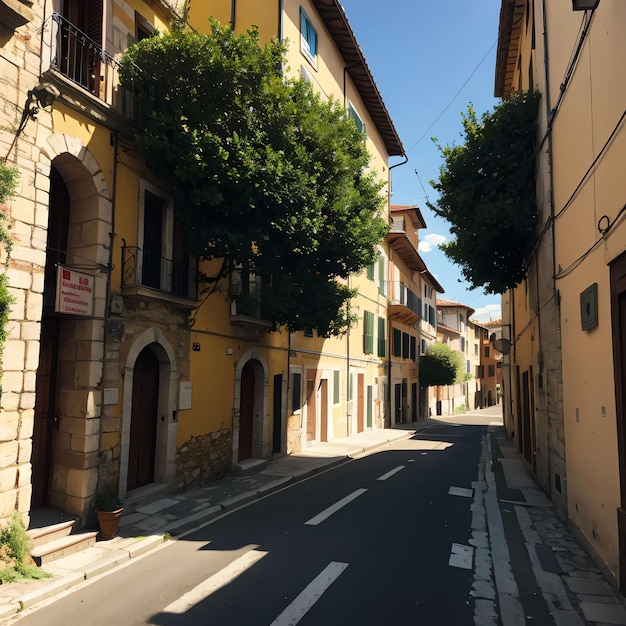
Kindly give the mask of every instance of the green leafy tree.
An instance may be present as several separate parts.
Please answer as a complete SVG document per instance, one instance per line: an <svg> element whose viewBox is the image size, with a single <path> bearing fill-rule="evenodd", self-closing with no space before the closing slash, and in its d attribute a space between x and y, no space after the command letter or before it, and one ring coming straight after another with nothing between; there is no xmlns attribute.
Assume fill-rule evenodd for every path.
<svg viewBox="0 0 626 626"><path fill-rule="evenodd" d="M429 205L435 213L450 222L453 239L441 247L447 256L460 267L463 275L472 288L481 287L488 293L502 293L520 282L524 278L526 267L525 260L532 242L538 216L535 187L535 171L537 114L540 97L539 93L526 91L513 94L479 119L471 105L463 116L464 144L440 147L445 163L440 169L439 180L430 182L439 193L437 202Z"/></svg>
<svg viewBox="0 0 626 626"><path fill-rule="evenodd" d="M121 60L121 83L132 91L141 111L136 143L145 155L149 168L175 188L175 207L186 228L191 250L206 260L223 259L220 272L204 278L211 289L234 268L240 270L242 296L247 295L249 271L262 279L261 314L277 327L285 325L292 330L315 328L324 334L344 332L352 321L346 303L354 294L344 280L375 260L376 246L387 232L387 223L380 215L382 186L368 168L370 159L361 133L337 100L323 101L307 81L284 77L285 49L278 40L261 47L256 28L237 36L227 27L212 20L210 34L178 30L131 45Z"/></svg>
<svg viewBox="0 0 626 626"><path fill-rule="evenodd" d="M447 344L437 343L430 347L425 355L419 358L419 370L420 386L424 388L432 386L446 386L462 381L464 377L463 366L463 356L461 352L452 350Z"/></svg>

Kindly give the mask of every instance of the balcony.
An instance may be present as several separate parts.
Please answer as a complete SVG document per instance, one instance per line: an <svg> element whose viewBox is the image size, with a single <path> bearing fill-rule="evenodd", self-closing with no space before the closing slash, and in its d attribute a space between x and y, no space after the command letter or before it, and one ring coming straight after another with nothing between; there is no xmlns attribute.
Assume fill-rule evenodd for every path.
<svg viewBox="0 0 626 626"><path fill-rule="evenodd" d="M422 302L420 298L400 281L389 281L389 285L388 320L396 320L408 325L413 325L420 319Z"/></svg>
<svg viewBox="0 0 626 626"><path fill-rule="evenodd" d="M230 322L235 334L243 340L258 340L272 328L272 322L261 318L261 279L252 272L244 272L240 268L231 273L229 290L231 303Z"/></svg>
<svg viewBox="0 0 626 626"><path fill-rule="evenodd" d="M129 296L139 296L143 298L162 300L168 301L183 308L193 308L197 299L196 288L196 269L192 268L188 258L185 262L176 262L136 246L128 246L122 245L122 294Z"/></svg>
<svg viewBox="0 0 626 626"><path fill-rule="evenodd" d="M119 63L95 41L60 14L54 13L44 22L42 30L42 77L56 85L61 93L60 98L67 104L103 122L114 116L120 123L128 125L130 121L137 118L138 113L136 104L131 97L131 93L120 85L119 76Z"/></svg>

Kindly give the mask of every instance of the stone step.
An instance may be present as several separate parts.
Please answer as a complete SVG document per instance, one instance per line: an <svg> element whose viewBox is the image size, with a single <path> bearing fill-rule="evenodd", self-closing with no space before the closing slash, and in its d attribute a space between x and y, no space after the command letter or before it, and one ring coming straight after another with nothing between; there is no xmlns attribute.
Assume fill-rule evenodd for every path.
<svg viewBox="0 0 626 626"><path fill-rule="evenodd" d="M71 534L76 520L73 519L62 522L28 530L27 534L30 538L34 547L38 547L46 543Z"/></svg>
<svg viewBox="0 0 626 626"><path fill-rule="evenodd" d="M95 544L98 532L96 531L67 535L48 542L35 548L31 551L31 555L37 565L41 566L45 564L88 548Z"/></svg>
<svg viewBox="0 0 626 626"><path fill-rule="evenodd" d="M267 467L268 463L266 459L250 458L241 461L236 464L234 464L232 470L234 475L242 476L246 476L261 472L263 470Z"/></svg>

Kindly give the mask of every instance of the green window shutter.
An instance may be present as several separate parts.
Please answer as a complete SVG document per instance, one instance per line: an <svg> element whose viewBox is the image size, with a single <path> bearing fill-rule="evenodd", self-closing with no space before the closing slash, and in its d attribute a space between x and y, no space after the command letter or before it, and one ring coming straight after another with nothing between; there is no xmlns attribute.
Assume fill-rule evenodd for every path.
<svg viewBox="0 0 626 626"><path fill-rule="evenodd" d="M368 311L364 311L364 354L373 354L374 350L374 314Z"/></svg>
<svg viewBox="0 0 626 626"><path fill-rule="evenodd" d="M333 404L340 404L340 373L338 369L333 372Z"/></svg>
<svg viewBox="0 0 626 626"><path fill-rule="evenodd" d="M367 265L367 277L368 279L373 281L374 280L375 270L375 265L374 263Z"/></svg>
<svg viewBox="0 0 626 626"><path fill-rule="evenodd" d="M378 357L386 357L386 320L382 317L378 317Z"/></svg>

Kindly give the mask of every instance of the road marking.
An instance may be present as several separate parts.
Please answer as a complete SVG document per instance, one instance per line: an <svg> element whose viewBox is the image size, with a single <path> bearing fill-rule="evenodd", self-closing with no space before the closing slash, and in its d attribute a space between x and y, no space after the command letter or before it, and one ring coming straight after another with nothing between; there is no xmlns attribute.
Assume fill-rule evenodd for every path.
<svg viewBox="0 0 626 626"><path fill-rule="evenodd" d="M367 489L359 489L351 494L340 500L306 522L304 523L307 525L317 525L319 524L341 508L367 491Z"/></svg>
<svg viewBox="0 0 626 626"><path fill-rule="evenodd" d="M472 569L473 553L473 547L464 545L453 543L449 560L449 566L470 570Z"/></svg>
<svg viewBox="0 0 626 626"><path fill-rule="evenodd" d="M474 493L472 489L463 488L452 486L449 489L448 495L452 495L470 498L473 498Z"/></svg>
<svg viewBox="0 0 626 626"><path fill-rule="evenodd" d="M386 480L400 471L406 467L404 465L400 465L383 475L378 478L377 479L377 480L382 481Z"/></svg>
<svg viewBox="0 0 626 626"><path fill-rule="evenodd" d="M229 583L248 569L262 558L269 553L265 551L259 551L254 549L247 552L232 562L227 566L201 583L164 609L163 613L179 614L183 614L201 601Z"/></svg>
<svg viewBox="0 0 626 626"><path fill-rule="evenodd" d="M332 562L296 597L296 599L272 622L271 626L295 626L312 607L318 601L321 596L342 573L348 567L348 563Z"/></svg>

